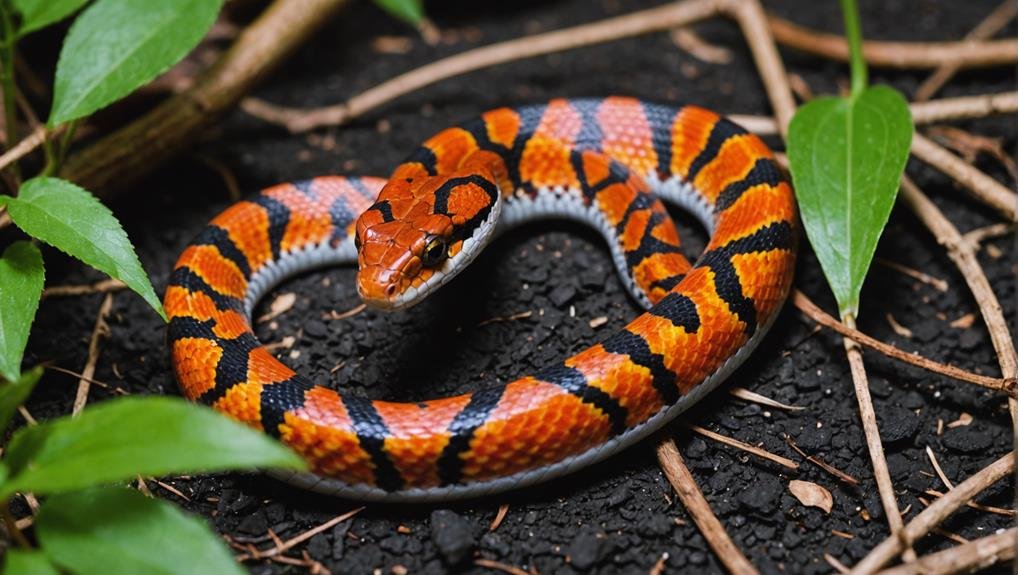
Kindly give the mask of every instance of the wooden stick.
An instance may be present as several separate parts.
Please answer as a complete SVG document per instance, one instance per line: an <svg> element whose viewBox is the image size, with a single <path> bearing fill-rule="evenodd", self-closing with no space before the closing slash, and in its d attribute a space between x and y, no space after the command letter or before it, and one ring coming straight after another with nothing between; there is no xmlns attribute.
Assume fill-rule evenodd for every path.
<svg viewBox="0 0 1018 575"><path fill-rule="evenodd" d="M1001 562L1013 560L1018 546L1018 528L1013 527L1000 533L980 538L964 544L924 556L912 563L881 571L878 575L951 575L957 573L968 573L984 569Z"/></svg>
<svg viewBox="0 0 1018 575"><path fill-rule="evenodd" d="M913 137L911 151L916 157L946 174L973 193L975 197L1004 215L1011 222L1018 221L1018 195L960 158L917 132Z"/></svg>
<svg viewBox="0 0 1018 575"><path fill-rule="evenodd" d="M170 98L139 118L70 157L62 171L62 176L102 195L109 195L112 191L125 188L175 154L185 149L193 139L239 101L255 85L271 73L299 46L347 4L349 0L275 0L260 16L241 33L231 47L214 66L200 76L192 87Z"/></svg>
<svg viewBox="0 0 1018 575"><path fill-rule="evenodd" d="M111 311L113 300L113 294L108 292L104 298L97 316L93 332L90 340L86 365L82 371L82 375L78 382L78 386L71 414L75 416L81 412L87 402L90 387L100 352L101 341L111 333L106 318Z"/></svg>
<svg viewBox="0 0 1018 575"><path fill-rule="evenodd" d="M908 353L892 345L880 341L840 322L823 311L802 292L795 290L792 294L792 301L795 306L815 322L863 345L894 359L908 363L936 373L998 391L1002 391L1013 397L1018 397L1018 384L1014 380L998 379L977 374L949 365L942 364L915 354Z"/></svg>
<svg viewBox="0 0 1018 575"><path fill-rule="evenodd" d="M128 286L120 280L110 278L90 285L64 285L54 286L44 289L42 294L42 298L53 297L72 296L93 294L98 293L103 293L125 289Z"/></svg>
<svg viewBox="0 0 1018 575"><path fill-rule="evenodd" d="M956 486L943 497L935 501L910 521L903 529L903 535L911 542L925 535L934 527L938 525L953 512L983 490L1002 478L1013 474L1015 467L1015 452L1010 452ZM866 575L874 573L895 556L902 548L901 539L890 536L870 552L864 559L854 566L851 572L854 575Z"/></svg>
<svg viewBox="0 0 1018 575"><path fill-rule="evenodd" d="M903 68L938 68L947 62L953 62L964 68L1012 65L1018 62L1018 40L1010 39L984 42L892 42L864 41L863 53L868 65L876 67ZM847 44L843 36L814 31L769 14L767 22L776 40L783 45L800 51L831 59L847 62L849 56Z"/></svg>
<svg viewBox="0 0 1018 575"><path fill-rule="evenodd" d="M0 156L0 170L4 169L8 166L17 161L43 144L46 140L47 134L47 130L45 126L40 125L33 130L30 134Z"/></svg>
<svg viewBox="0 0 1018 575"><path fill-rule="evenodd" d="M765 450L738 440L712 431L697 425L686 425L689 429L701 435L719 442L736 448L742 450L773 462L792 470L797 470L799 466L797 463L787 458L773 454Z"/></svg>
<svg viewBox="0 0 1018 575"><path fill-rule="evenodd" d="M293 133L302 132L324 126L341 125L401 96L446 79L504 63L649 33L668 30L708 18L720 13L728 0L685 0L587 24L488 45L438 60L392 78L341 103L312 110L271 106L256 100L246 99L242 104L243 109L254 116L283 125Z"/></svg>
<svg viewBox="0 0 1018 575"><path fill-rule="evenodd" d="M966 41L978 41L987 39L992 37L1007 25L1018 13L1018 1L1012 0L1005 0L964 37ZM922 102L927 100L960 70L956 60L944 63L918 87L914 95L914 100Z"/></svg>
<svg viewBox="0 0 1018 575"><path fill-rule="evenodd" d="M758 572L729 537L720 522L714 514L685 464L673 440L668 439L661 442L657 449L657 455L663 471L692 518L718 558L730 573L739 575L746 574L754 574Z"/></svg>

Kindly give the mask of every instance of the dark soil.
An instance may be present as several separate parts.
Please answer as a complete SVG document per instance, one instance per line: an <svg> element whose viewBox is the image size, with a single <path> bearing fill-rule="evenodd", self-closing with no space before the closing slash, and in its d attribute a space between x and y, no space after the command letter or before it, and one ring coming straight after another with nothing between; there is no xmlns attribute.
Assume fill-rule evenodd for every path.
<svg viewBox="0 0 1018 575"><path fill-rule="evenodd" d="M592 231L564 224L525 228L497 241L470 270L430 300L407 312L388 315L366 311L343 321L324 321L323 314L357 306L352 269L327 270L288 282L276 291L299 294L294 309L257 329L264 342L296 336L294 348L279 352L296 369L323 383L375 398L412 400L463 392L489 377L513 378L596 342L639 312L615 276L607 249ZM695 102L728 113L769 113L768 102L738 29L729 21L715 20L695 27L707 39L735 50L730 65L708 65L678 50L665 33L514 63L444 82L386 106L349 126L296 137L235 111L192 150L113 203L160 292L177 255L208 220L230 203L223 181L198 158L213 157L234 172L245 190L326 173L385 174L418 143L444 127L493 107L542 101L555 97L625 94L663 102ZM830 573L825 553L850 566L889 534L872 477L841 340L787 308L749 363L684 419L801 462L797 474L676 427L670 430L715 513L752 562L765 572ZM719 572L720 566L661 473L650 440L609 461L563 479L507 495L450 506L370 505L352 520L316 536L300 549L336 573L389 573L486 572L472 563L482 557L542 573L646 573L661 559L669 572ZM281 104L311 106L337 102L417 65L486 43L616 15L656 3L570 0L551 3L516 2L482 12L474 2L435 2L428 6L437 24L455 39L433 48L364 1L347 11L256 93ZM1003 396L866 353L872 391L900 504L908 519L924 508L923 490L943 488L923 450L932 447L948 477L957 482L1010 450L1012 435ZM896 209L876 255L947 280L945 294L879 264L864 288L861 328L869 334L937 360L997 376L996 358L970 292L944 252L906 209ZM268 545L267 528L286 539L357 505L352 502L313 495L260 475L231 475L165 479L190 498L187 502L157 488L157 493L202 516L224 535ZM119 292L95 378L134 394L178 394L168 363L163 325L137 296ZM864 2L864 31L870 39L958 39L999 3L995 0L959 1ZM81 370L101 295L44 301L39 312L26 360ZM909 172L962 231L1000 221L941 175L913 162ZM979 256L1009 317L1015 316L1014 243L1005 237ZM820 94L847 85L847 67L786 51L786 64ZM38 418L69 413L75 379L49 371L27 407ZM793 21L835 32L841 17L834 2L775 0L768 7ZM962 74L943 91L943 96L1014 89L1014 75L997 70ZM953 516L943 527L966 538L982 537L1009 524L1002 516L967 509ZM829 310L834 309L814 256L804 248L796 285ZM47 250L48 284L87 283L102 277ZM815 482L833 492L832 513L801 505L788 491L791 478ZM1002 139L1013 154L1018 131L1013 117L961 124L977 133ZM792 414L743 402L726 391L736 385L806 409ZM805 451L862 480L859 487L849 487L796 454L784 441L788 435ZM872 78L911 93L927 74L872 71ZM378 54L371 43L382 34L411 37L412 49L405 55ZM1001 481L978 499L1005 508L1014 500L1012 484ZM703 244L703 233L679 213L691 255ZM952 542L934 533L915 545L921 554L947 547ZM260 562L249 566L256 573L300 572L296 567ZM913 332L911 339L896 335L885 318L889 314ZM494 532L488 528L501 504L509 504L508 516ZM987 159L977 165L1004 182L1007 174ZM955 328L949 323L967 314L977 314L972 328ZM521 321L483 322L527 310L534 313ZM968 412L972 424L937 430ZM106 400L114 394L93 386L90 402ZM604 314L609 323L593 330L588 321Z"/></svg>

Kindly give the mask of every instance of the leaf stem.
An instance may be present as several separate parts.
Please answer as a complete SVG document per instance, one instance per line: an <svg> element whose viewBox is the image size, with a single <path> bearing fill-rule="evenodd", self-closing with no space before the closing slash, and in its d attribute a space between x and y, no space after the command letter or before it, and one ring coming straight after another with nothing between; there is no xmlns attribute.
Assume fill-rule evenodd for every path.
<svg viewBox="0 0 1018 575"><path fill-rule="evenodd" d="M864 91L868 84L867 69L862 50L862 37L858 10L855 0L840 0L849 50L849 57L851 77L851 94L853 98L857 97Z"/></svg>
<svg viewBox="0 0 1018 575"><path fill-rule="evenodd" d="M6 140L8 146L12 146L18 141L16 107L14 58L16 38L11 16L12 10L9 0L4 0L0 5L0 27L2 27L2 43L0 43L0 85L2 85ZM20 170L15 162L9 168L16 181L20 183Z"/></svg>

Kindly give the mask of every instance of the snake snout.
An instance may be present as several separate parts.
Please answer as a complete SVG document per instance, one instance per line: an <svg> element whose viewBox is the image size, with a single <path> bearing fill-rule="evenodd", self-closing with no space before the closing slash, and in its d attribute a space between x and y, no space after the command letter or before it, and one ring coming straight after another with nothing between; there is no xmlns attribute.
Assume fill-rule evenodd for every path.
<svg viewBox="0 0 1018 575"><path fill-rule="evenodd" d="M402 273L380 266L370 266L360 269L357 275L357 286L359 295L365 303L373 307L386 309L394 307L395 301L398 295L400 283L402 279Z"/></svg>

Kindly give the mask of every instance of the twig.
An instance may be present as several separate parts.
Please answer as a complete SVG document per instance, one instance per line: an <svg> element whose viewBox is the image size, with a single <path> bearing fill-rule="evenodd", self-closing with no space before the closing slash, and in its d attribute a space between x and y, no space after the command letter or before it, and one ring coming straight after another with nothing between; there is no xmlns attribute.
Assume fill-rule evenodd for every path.
<svg viewBox="0 0 1018 575"><path fill-rule="evenodd" d="M335 310L331 310L323 316L323 319L334 320L343 320L354 316L360 313L366 309L366 304L363 303L343 312L336 312Z"/></svg>
<svg viewBox="0 0 1018 575"><path fill-rule="evenodd" d="M949 377L998 391L1002 391L1012 397L1018 397L1018 386L1014 381L989 377L969 372L953 366L942 364L918 355L906 352L896 347L878 340L844 324L824 312L802 292L795 290L792 295L793 304L815 322L880 353L897 360Z"/></svg>
<svg viewBox="0 0 1018 575"><path fill-rule="evenodd" d="M507 316L497 316L483 320L477 324L477 327L488 325L494 323L517 321L517 320L524 319L531 317L533 314L532 310L526 310L528 311L514 313Z"/></svg>
<svg viewBox="0 0 1018 575"><path fill-rule="evenodd" d="M1012 223L999 223L972 230L963 234L964 241L971 244L974 249L987 240L1015 233L1016 225Z"/></svg>
<svg viewBox="0 0 1018 575"><path fill-rule="evenodd" d="M107 293L100 307L89 344L87 362L82 372L82 376L79 380L77 391L72 410L72 415L78 415L85 406L87 402L90 387L100 352L100 342L111 333L106 318L111 311L113 300L113 293Z"/></svg>
<svg viewBox="0 0 1018 575"><path fill-rule="evenodd" d="M955 487L943 471L932 449L927 445L925 449L927 454L936 473L949 491Z"/></svg>
<svg viewBox="0 0 1018 575"><path fill-rule="evenodd" d="M1018 528L1013 527L1000 533L980 538L964 544L924 556L912 563L881 571L879 575L951 575L957 573L969 573L984 569L1000 562L1013 560L1018 546Z"/></svg>
<svg viewBox="0 0 1018 575"><path fill-rule="evenodd" d="M793 461L784 457L773 454L765 450L696 425L687 425L688 428L699 434L719 442L753 454L793 470L797 470L799 465Z"/></svg>
<svg viewBox="0 0 1018 575"><path fill-rule="evenodd" d="M674 44L694 57L706 63L722 65L730 63L733 57L732 52L729 48L710 44L703 39L688 25L673 29L670 36Z"/></svg>
<svg viewBox="0 0 1018 575"><path fill-rule="evenodd" d="M806 409L804 406L796 406L783 403L741 387L734 387L729 390L730 394L740 399L780 410L796 412Z"/></svg>
<svg viewBox="0 0 1018 575"><path fill-rule="evenodd" d="M914 125L922 125L952 120L969 119L1001 114L1012 114L1018 111L1018 92L1005 92L1003 93L940 99L927 102L914 102L910 104ZM777 126L773 118L755 115L733 114L727 117L750 131L759 135L773 135L777 133Z"/></svg>
<svg viewBox="0 0 1018 575"><path fill-rule="evenodd" d="M899 272L912 278L922 283L929 285L942 292L948 291L948 283L944 280L914 269L893 261L882 258L875 258L875 262L879 264Z"/></svg>
<svg viewBox="0 0 1018 575"><path fill-rule="evenodd" d="M200 133L234 105L260 81L270 74L300 45L347 4L349 0L276 0L241 33L231 47L214 66L200 76L192 87L170 98L131 123L104 137L68 159L61 174L90 190L109 195L115 189L123 189L186 147Z"/></svg>
<svg viewBox="0 0 1018 575"><path fill-rule="evenodd" d="M43 298L50 297L75 296L118 291L128 287L125 283L116 279L108 279L89 285L73 285L55 286L44 289L42 295Z"/></svg>
<svg viewBox="0 0 1018 575"><path fill-rule="evenodd" d="M1004 380L1012 392L1018 379L1018 355L1000 304L976 257L974 245L968 242L936 206L907 176L903 176L900 197L932 233L939 244L947 249L948 257L955 263L969 287L979 308L990 334ZM1018 430L1018 401L1013 393L1009 393L1009 406L1013 426Z"/></svg>
<svg viewBox="0 0 1018 575"><path fill-rule="evenodd" d="M505 518L508 512L509 508L509 504L501 504L499 507L496 515L489 527L489 531L495 531L501 524Z"/></svg>
<svg viewBox="0 0 1018 575"><path fill-rule="evenodd" d="M44 367L49 370L55 371L76 377L80 380L83 379L87 379L88 383L99 386L105 389L111 390L115 393L123 395L129 395L129 392L125 390L93 378L86 378L84 374L57 366L47 365Z"/></svg>
<svg viewBox="0 0 1018 575"><path fill-rule="evenodd" d="M1018 13L1018 3L1014 0L1005 0L964 37L966 41L978 41L987 39L992 37L1007 25ZM959 69L957 62L951 61L943 64L917 88L914 97L915 101L926 101L954 76Z"/></svg>
<svg viewBox="0 0 1018 575"><path fill-rule="evenodd" d="M666 476L684 505L717 557L731 574L754 574L758 572L730 538L717 518L712 512L710 507L685 464L674 442L669 438L660 443L657 449L658 460Z"/></svg>
<svg viewBox="0 0 1018 575"><path fill-rule="evenodd" d="M814 456L806 454L786 433L784 438L785 442L794 450L807 460L836 477L842 481L853 486L859 485L859 480L852 476L838 469Z"/></svg>
<svg viewBox="0 0 1018 575"><path fill-rule="evenodd" d="M855 392L867 447L881 503L891 531L892 537L900 539L904 548L904 556L907 562L913 560L915 555L911 547L912 540L905 537L902 530L903 523L888 468L869 389L869 385L859 344L846 337L843 341L849 362L853 385ZM844 321L847 326L854 329L855 319L851 314L845 314Z"/></svg>
<svg viewBox="0 0 1018 575"><path fill-rule="evenodd" d="M243 561L251 559L264 559L276 557L297 545L334 526L354 516L364 509L364 507L359 507L338 516L322 524L271 548L264 551L255 549L249 554L237 556L236 561Z"/></svg>
<svg viewBox="0 0 1018 575"><path fill-rule="evenodd" d="M907 69L914 68L938 68L946 62L952 62L963 68L1008 65L1018 62L1018 40L1009 39L983 42L891 42L863 41L863 54L869 66ZM848 61L848 46L843 36L818 32L795 24L773 15L768 15L767 22L776 40L785 46L804 52L840 61Z"/></svg>
<svg viewBox="0 0 1018 575"><path fill-rule="evenodd" d="M1002 478L1013 474L1015 467L1015 456L1013 451L1005 455L959 484L943 497L934 502L911 520L903 529L903 536L910 541L914 541L928 533L932 528L938 525L959 507L983 490ZM864 559L854 566L851 572L854 575L867 575L875 572L894 557L902 548L902 540L893 536L887 538L870 552Z"/></svg>
<svg viewBox="0 0 1018 575"><path fill-rule="evenodd" d="M519 568L492 560L482 558L474 559L474 564L477 566L504 572L513 575L530 575L532 574Z"/></svg>
<svg viewBox="0 0 1018 575"><path fill-rule="evenodd" d="M994 138L976 135L959 128L951 126L932 126L925 131L930 137L961 155L969 163L974 163L980 153L986 153L998 161L1006 169L1013 180L1018 180L1018 165L1004 149L1000 138Z"/></svg>
<svg viewBox="0 0 1018 575"><path fill-rule="evenodd" d="M1002 214L1011 222L1018 221L1018 196L1007 188L992 178L921 134L914 133L911 150L916 157L946 174L973 193L975 197Z"/></svg>
<svg viewBox="0 0 1018 575"><path fill-rule="evenodd" d="M47 130L45 126L38 126L26 137L0 156L0 170L4 169L8 166L17 161L43 144L47 138Z"/></svg>
<svg viewBox="0 0 1018 575"><path fill-rule="evenodd" d="M242 103L242 108L251 115L284 126L294 134L325 126L341 125L401 96L449 78L504 63L653 32L667 30L711 17L719 13L728 0L685 0L679 2L582 25L493 44L438 60L395 77L338 104L310 110L305 109L278 107L247 97Z"/></svg>
<svg viewBox="0 0 1018 575"><path fill-rule="evenodd" d="M1018 516L1018 511L1013 509L1009 509L993 506L984 505L974 501L969 501L965 504L972 509L1009 517L1013 517ZM928 489L923 492L928 495L939 498L944 496L944 493L937 490Z"/></svg>

